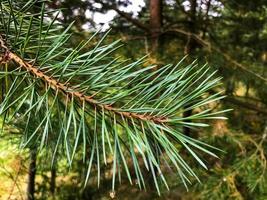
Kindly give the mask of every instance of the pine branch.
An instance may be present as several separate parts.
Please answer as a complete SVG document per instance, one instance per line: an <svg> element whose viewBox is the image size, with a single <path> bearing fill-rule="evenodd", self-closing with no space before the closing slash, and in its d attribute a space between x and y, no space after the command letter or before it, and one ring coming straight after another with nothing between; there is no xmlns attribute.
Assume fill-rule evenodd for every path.
<svg viewBox="0 0 267 200"><path fill-rule="evenodd" d="M217 119L225 119L221 114L228 110L213 112L209 105L223 98L219 92L208 96L208 91L219 85L221 78L214 78L215 72L211 72L206 65L199 67L196 62L186 65L182 60L175 65L169 64L153 70L154 66L144 66L145 57L133 62L125 61L116 58L111 54L120 47L118 40L107 45L103 44L106 34L92 49L88 47L96 34L74 47L69 44L72 23L64 30L57 22L56 18L50 19L51 10L46 13L44 3L39 13L27 13L26 17L24 12L31 9L34 2L30 2L26 5L6 0L1 2L0 28L1 62L5 67L0 70L0 80L4 80L3 100L0 105L0 114L3 118L3 123L10 123L17 126L23 133L22 143L24 147L37 146L39 150L50 149L54 161L62 149L70 166L75 158L76 153L81 151L84 162L88 168L85 182L87 182L94 165L98 172L98 185L100 180L100 166L107 163L107 156L113 156L113 170L112 189L115 189L116 178L123 167L131 184L133 175L129 171L129 160L132 161L139 188L146 188L141 163L144 163L146 170L152 173L156 189L160 194L159 179L168 188L162 168L163 161L171 168L175 170L186 187L190 181L189 177L198 178L190 166L186 163L180 150L183 146L201 167L207 169L206 165L197 154L200 151L216 157L212 150L218 149L195 139L183 135L181 131L183 127L196 128L208 126L204 120ZM190 116L182 117L182 113L187 110L196 111Z"/></svg>
<svg viewBox="0 0 267 200"><path fill-rule="evenodd" d="M77 98L82 102L86 101L88 103L99 108L100 109L104 109L108 111L114 112L116 114L120 116L123 116L127 118L136 118L136 119L152 121L156 123L163 123L168 121L169 120L165 117L161 117L142 114L143 115L132 112L121 112L117 109L109 105L102 104L96 100L93 99L92 96L85 95L76 88L75 89L68 85L63 83L58 82L57 80L52 77L47 75L36 67L29 63L25 61L17 55L10 51L8 49L4 43L4 42L1 38L0 41L0 46L5 49L6 49L6 52L4 57L2 61L0 61L0 64L4 62L6 63L8 61L14 60L21 67L25 68L26 71L30 73L36 77L41 79L43 80L50 86L58 92L59 91L66 95L67 96L73 96Z"/></svg>

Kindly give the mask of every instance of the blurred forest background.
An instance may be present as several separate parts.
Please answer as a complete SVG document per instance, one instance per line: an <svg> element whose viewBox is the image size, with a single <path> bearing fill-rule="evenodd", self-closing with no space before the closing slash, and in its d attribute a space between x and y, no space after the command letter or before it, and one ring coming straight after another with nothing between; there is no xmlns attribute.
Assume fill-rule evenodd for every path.
<svg viewBox="0 0 267 200"><path fill-rule="evenodd" d="M107 41L113 41L120 38L125 45L115 54L124 58L133 60L148 54L148 63L156 63L159 67L165 63L174 63L180 60L185 55L190 55L186 58L188 63L196 59L200 63L207 63L223 77L221 88L227 96L215 106L225 108L234 108L232 112L227 113L228 121L215 120L208 129L194 131L185 129L184 133L221 149L226 153L219 153L220 160L208 157L204 158L209 167L208 171L201 169L192 162L191 165L197 173L203 184L194 181L187 192L182 183L170 175L171 191L163 191L162 196L158 196L155 190L153 179L147 191L139 191L138 186L130 186L126 177L122 177L121 184L116 186L116 193L111 192L110 166L101 166L101 170L105 172L99 189L93 177L89 181L88 187L84 188L81 180L85 169L79 164L79 159L70 170L65 162L61 161L51 170L46 158L41 155L36 156L24 151L19 151L17 147L18 142L16 130L11 128L4 135L0 142L0 199L25 199L25 194L28 182L29 168L36 168L35 191L36 199L67 199L71 200L80 199L180 199L184 200L197 199L222 200L226 199L241 200L267 200L267 185L266 162L267 144L266 140L267 132L267 6L266 0L141 0L55 0L46 3L47 9L61 9L59 16L62 24L68 26L74 19L75 25L72 30L75 36L72 40L73 45L82 39L87 38L101 28L98 38L111 28Z"/></svg>

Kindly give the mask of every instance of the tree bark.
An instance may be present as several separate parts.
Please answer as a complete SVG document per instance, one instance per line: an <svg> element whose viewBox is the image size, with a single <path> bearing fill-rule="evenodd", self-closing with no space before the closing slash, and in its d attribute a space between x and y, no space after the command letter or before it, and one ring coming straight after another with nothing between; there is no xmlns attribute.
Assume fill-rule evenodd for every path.
<svg viewBox="0 0 267 200"><path fill-rule="evenodd" d="M36 160L37 156L36 149L31 149L30 152L30 162L28 172L28 177L27 194L27 200L34 200L35 186L36 167Z"/></svg>
<svg viewBox="0 0 267 200"><path fill-rule="evenodd" d="M190 16L188 29L191 34L197 34L197 4L197 0L190 0L190 11L189 16ZM197 48L198 44L195 39L190 36L189 35L187 46L187 54L192 54L195 50Z"/></svg>
<svg viewBox="0 0 267 200"><path fill-rule="evenodd" d="M151 52L153 53L157 51L159 44L159 37L161 32L162 24L162 0L150 0L149 8L150 10L150 24L151 42Z"/></svg>

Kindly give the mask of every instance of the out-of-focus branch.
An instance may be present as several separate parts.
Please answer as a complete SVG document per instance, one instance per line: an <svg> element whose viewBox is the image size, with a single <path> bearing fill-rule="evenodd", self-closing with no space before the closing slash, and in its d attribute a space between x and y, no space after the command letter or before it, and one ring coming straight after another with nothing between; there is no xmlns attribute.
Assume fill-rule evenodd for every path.
<svg viewBox="0 0 267 200"><path fill-rule="evenodd" d="M208 26L209 18L209 12L211 5L211 0L208 0L206 4L207 9L206 7L205 20L205 24L203 28L203 40L205 38Z"/></svg>
<svg viewBox="0 0 267 200"><path fill-rule="evenodd" d="M137 27L145 31L146 32L150 32L149 26L148 26L145 24L144 24L138 20L132 17L130 14L123 11L122 11L115 6L116 5L109 5L108 3L104 3L104 2L99 0L95 0L95 2L100 3L103 7L114 10L115 11L122 17L124 18L131 23Z"/></svg>
<svg viewBox="0 0 267 200"><path fill-rule="evenodd" d="M262 106L257 105L254 103L245 102L233 96L228 96L222 100L225 101L247 109L255 111L258 113L262 114L267 115L267 108Z"/></svg>
<svg viewBox="0 0 267 200"><path fill-rule="evenodd" d="M180 0L176 1L176 6L187 16L189 16L189 14L185 9L181 2L179 1Z"/></svg>
<svg viewBox="0 0 267 200"><path fill-rule="evenodd" d="M191 33L181 29L176 28L174 29L170 29L163 32L162 34L171 33L177 33L182 34L188 36L189 36L194 39L200 44L208 48L209 51L213 50L220 54L229 62L235 66L249 73L263 81L267 83L267 78L264 77L250 70L242 64L237 61L230 56L229 54L225 53L218 48L215 47L211 45L211 43L207 41L202 39L199 35Z"/></svg>

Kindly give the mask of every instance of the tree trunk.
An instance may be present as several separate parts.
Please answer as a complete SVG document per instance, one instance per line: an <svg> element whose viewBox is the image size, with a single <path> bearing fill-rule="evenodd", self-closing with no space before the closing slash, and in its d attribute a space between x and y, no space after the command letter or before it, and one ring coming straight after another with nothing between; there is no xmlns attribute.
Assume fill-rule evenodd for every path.
<svg viewBox="0 0 267 200"><path fill-rule="evenodd" d="M197 4L197 0L190 0L190 18L189 23L190 21L188 28L191 34L197 34L197 26L196 28L197 22L196 14ZM186 54L193 54L196 49L198 45L195 39L189 36L186 46L185 51ZM188 136L190 136L190 132L191 132L190 128L189 128L185 126L183 128L183 133ZM183 117L188 117L192 115L192 110L188 110L183 113ZM190 122L190 120L185 120L186 122ZM189 108L192 105L188 105ZM186 106L185 109L187 108Z"/></svg>
<svg viewBox="0 0 267 200"><path fill-rule="evenodd" d="M27 200L34 200L35 186L36 167L36 160L37 156L36 149L31 149L30 152L30 162L28 172L28 177L27 194Z"/></svg>
<svg viewBox="0 0 267 200"><path fill-rule="evenodd" d="M50 191L52 196L54 197L55 193L56 185L56 174L57 170L56 172L56 166L53 166L51 170L51 174L50 185Z"/></svg>
<svg viewBox="0 0 267 200"><path fill-rule="evenodd" d="M159 38L161 30L162 24L162 0L150 0L149 8L150 10L150 23L151 41L151 52L154 53L157 51L159 42Z"/></svg>
<svg viewBox="0 0 267 200"><path fill-rule="evenodd" d="M197 0L190 0L190 11L189 17L190 15L188 30L189 28L189 32L193 34L197 34L198 30L197 32ZM194 38L190 37L187 39L189 40L187 46L187 54L192 54L195 50L197 48L198 44Z"/></svg>

